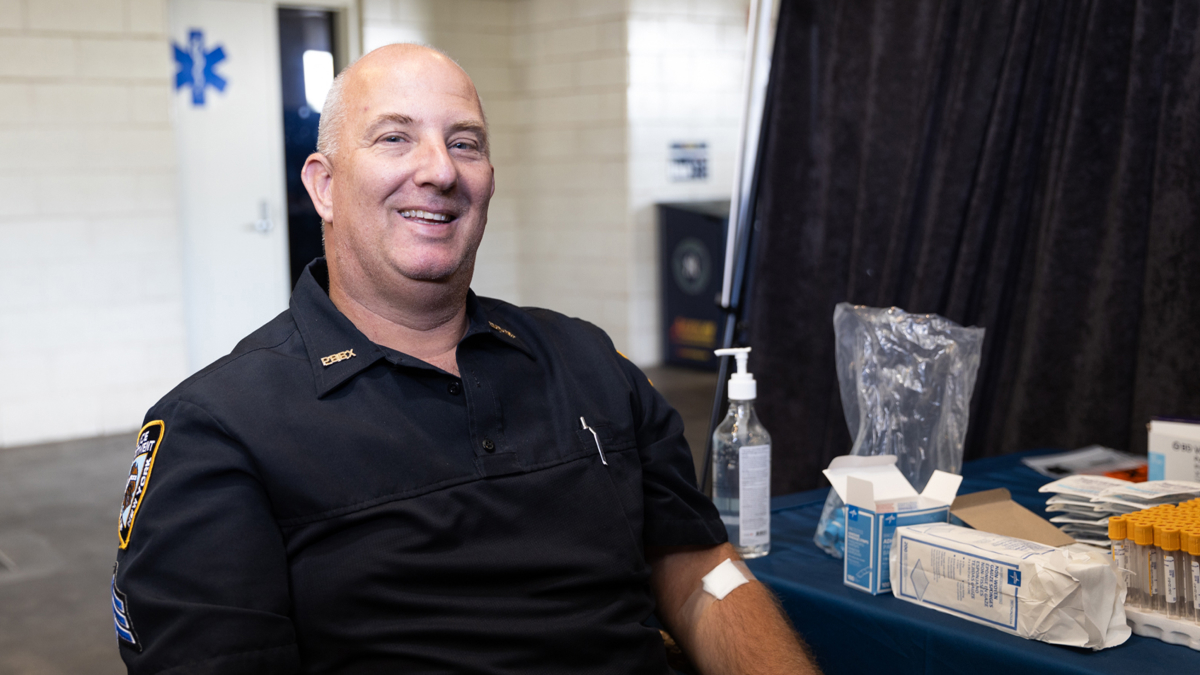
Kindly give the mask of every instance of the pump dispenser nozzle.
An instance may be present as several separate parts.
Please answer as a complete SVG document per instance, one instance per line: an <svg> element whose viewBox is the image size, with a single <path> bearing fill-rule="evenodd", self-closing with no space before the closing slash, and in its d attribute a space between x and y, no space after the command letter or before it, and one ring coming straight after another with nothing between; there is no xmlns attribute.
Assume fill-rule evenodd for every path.
<svg viewBox="0 0 1200 675"><path fill-rule="evenodd" d="M728 386L728 399L733 400L756 400L756 382L752 374L748 371L747 366L750 347L718 349L713 352L718 356L734 356L737 364L737 372L730 376Z"/></svg>

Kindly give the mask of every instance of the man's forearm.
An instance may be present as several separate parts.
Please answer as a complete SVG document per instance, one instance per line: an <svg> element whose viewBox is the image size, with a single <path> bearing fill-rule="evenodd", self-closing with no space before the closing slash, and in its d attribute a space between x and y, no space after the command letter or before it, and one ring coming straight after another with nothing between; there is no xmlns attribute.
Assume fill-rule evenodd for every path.
<svg viewBox="0 0 1200 675"><path fill-rule="evenodd" d="M706 675L733 673L740 675L777 674L805 674L818 672L805 644L792 628L769 589L756 580L735 589L721 601L712 603L697 617L683 617L683 621L691 620L683 647L695 666Z"/></svg>
<svg viewBox="0 0 1200 675"><path fill-rule="evenodd" d="M712 548L664 550L651 553L652 581L659 604L659 616L696 667L706 675L753 675L773 673L819 673L803 641L794 631L769 589L756 580L738 587L721 600L697 605L686 601L700 586L702 577L727 558L739 559L732 547L727 544Z"/></svg>

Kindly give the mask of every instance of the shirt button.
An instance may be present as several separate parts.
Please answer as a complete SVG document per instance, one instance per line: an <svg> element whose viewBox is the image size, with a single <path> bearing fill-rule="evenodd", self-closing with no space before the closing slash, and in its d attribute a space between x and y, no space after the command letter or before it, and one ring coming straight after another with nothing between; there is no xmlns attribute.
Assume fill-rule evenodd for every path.
<svg viewBox="0 0 1200 675"><path fill-rule="evenodd" d="M449 394L456 396L460 394L461 390L461 384L457 381L452 381L447 388Z"/></svg>
<svg viewBox="0 0 1200 675"><path fill-rule="evenodd" d="M482 444L483 448L488 452L492 452L495 450L495 446L493 442L489 439L483 439Z"/></svg>

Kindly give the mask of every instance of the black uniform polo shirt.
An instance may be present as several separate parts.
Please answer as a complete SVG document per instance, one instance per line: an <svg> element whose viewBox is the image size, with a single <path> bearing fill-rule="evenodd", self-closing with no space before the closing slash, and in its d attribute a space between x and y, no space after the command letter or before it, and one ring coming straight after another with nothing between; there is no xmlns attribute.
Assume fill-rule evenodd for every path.
<svg viewBox="0 0 1200 675"><path fill-rule="evenodd" d="M287 311L242 341L232 353L185 381L149 411L123 505L120 549L111 592L121 652L132 673L666 673L665 653L656 630L644 625L654 609L644 545L720 544L727 537L714 507L697 489L680 418L598 327L551 312L469 296L469 328L456 349L461 378L368 340L330 301L325 263L317 261L303 274Z"/></svg>

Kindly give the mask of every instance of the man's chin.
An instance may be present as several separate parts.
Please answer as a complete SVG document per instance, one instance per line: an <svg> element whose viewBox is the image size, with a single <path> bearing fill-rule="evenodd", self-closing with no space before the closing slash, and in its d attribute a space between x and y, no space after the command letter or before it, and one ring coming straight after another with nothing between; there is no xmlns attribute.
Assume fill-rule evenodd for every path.
<svg viewBox="0 0 1200 675"><path fill-rule="evenodd" d="M433 283L450 283L460 276L460 271L464 268L460 261L451 263L429 263L421 265L408 265L400 268L401 274L409 280Z"/></svg>

